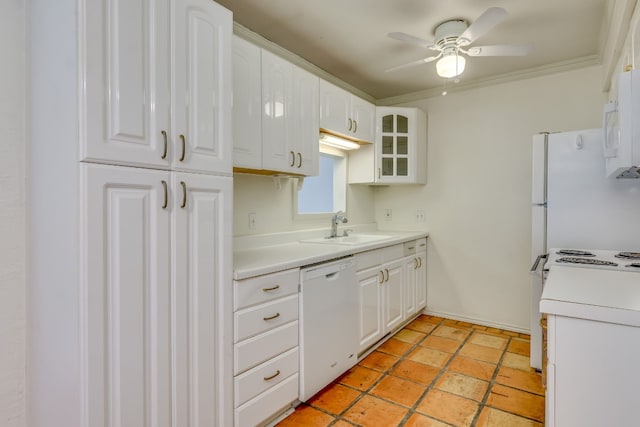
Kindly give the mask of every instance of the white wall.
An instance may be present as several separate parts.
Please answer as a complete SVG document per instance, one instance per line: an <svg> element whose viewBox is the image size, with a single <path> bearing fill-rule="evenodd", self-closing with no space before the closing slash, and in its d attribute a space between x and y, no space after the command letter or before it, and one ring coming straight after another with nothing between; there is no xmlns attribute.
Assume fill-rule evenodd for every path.
<svg viewBox="0 0 640 427"><path fill-rule="evenodd" d="M318 228L330 228L329 218L310 220L293 219L293 189L297 184L297 179L285 178L280 179L281 189L277 188L273 178L269 176L238 174L234 174L234 236L271 233L296 230ZM347 213L350 224L368 224L374 221L373 189L367 186L350 185L347 191ZM256 213L256 229L249 229L248 218L249 213Z"/></svg>
<svg viewBox="0 0 640 427"><path fill-rule="evenodd" d="M583 69L460 92L410 103L423 109L428 116L428 181L426 186L377 188L375 198L376 218L380 227L391 229L416 228L415 209L424 209L426 213L426 228L430 234L428 258L428 312L524 330L529 329L530 277L530 236L531 140L533 134L544 131L564 131L600 127L601 113L606 97L601 90L601 67L591 67ZM381 216L385 208L393 208L393 219L385 222Z"/></svg>
<svg viewBox="0 0 640 427"><path fill-rule="evenodd" d="M24 1L10 0L0 3L0 52L2 56L2 65L0 69L0 426L13 427L25 425L25 194L24 174L25 170L25 135L24 131L25 109L24 99L25 71L25 18Z"/></svg>

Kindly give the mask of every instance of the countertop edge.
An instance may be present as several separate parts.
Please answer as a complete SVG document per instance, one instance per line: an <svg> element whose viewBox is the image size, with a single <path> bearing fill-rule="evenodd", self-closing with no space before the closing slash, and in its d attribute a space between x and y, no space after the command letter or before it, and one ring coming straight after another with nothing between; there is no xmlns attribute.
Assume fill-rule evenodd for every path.
<svg viewBox="0 0 640 427"><path fill-rule="evenodd" d="M234 251L234 261L233 280L240 280L323 262L367 251L394 245L430 236L428 232L420 231L393 231L383 230L376 233L387 235L393 235L393 238L359 245L348 246L336 244L324 244L293 242L244 250ZM247 258L253 261L257 259L264 259L269 260L264 262L247 262Z"/></svg>

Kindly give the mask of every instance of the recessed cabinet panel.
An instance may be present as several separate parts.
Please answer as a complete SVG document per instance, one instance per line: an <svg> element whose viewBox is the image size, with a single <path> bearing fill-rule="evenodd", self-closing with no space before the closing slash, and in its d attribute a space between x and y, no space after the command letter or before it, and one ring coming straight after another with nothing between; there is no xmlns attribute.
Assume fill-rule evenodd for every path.
<svg viewBox="0 0 640 427"><path fill-rule="evenodd" d="M172 132L173 156L172 169L184 171L231 173L231 89L228 84L231 74L231 13L208 0L181 0L174 3L175 40L173 101L174 105L174 120Z"/></svg>
<svg viewBox="0 0 640 427"><path fill-rule="evenodd" d="M235 167L258 169L262 169L262 122L261 99L261 49L257 46L250 43L236 36L233 36L233 142L233 163Z"/></svg>
<svg viewBox="0 0 640 427"><path fill-rule="evenodd" d="M409 132L409 128L408 124L409 120L408 117L402 115L398 115L396 116L397 124L397 132L400 133L407 133Z"/></svg>
<svg viewBox="0 0 640 427"><path fill-rule="evenodd" d="M82 167L81 172L86 179L84 198L85 222L86 276L82 308L84 352L87 380L87 413L90 425L101 425L107 419L118 425L145 425L150 416L158 426L171 426L170 336L169 209L163 209L166 201L163 183L168 183L170 173L133 168L92 165Z"/></svg>
<svg viewBox="0 0 640 427"><path fill-rule="evenodd" d="M174 173L172 179L173 242L172 247L172 311L174 315L172 324L175 358L173 372L174 376L175 400L174 415L177 425L189 425L189 420L197 419L201 424L214 425L223 421L220 416L224 411L220 403L221 381L229 373L225 371L222 345L231 346L231 339L221 340L226 333L220 320L231 317L231 308L222 291L227 284L225 279L231 276L232 268L230 258L225 255L225 250L231 246L231 239L224 218L231 218L231 206L232 182L230 178L188 173Z"/></svg>
<svg viewBox="0 0 640 427"><path fill-rule="evenodd" d="M165 155L165 137L170 131L170 63L169 0L105 0L86 3L86 40L84 44L84 62L83 125L84 135L80 139L80 160L162 168L169 168L169 157Z"/></svg>

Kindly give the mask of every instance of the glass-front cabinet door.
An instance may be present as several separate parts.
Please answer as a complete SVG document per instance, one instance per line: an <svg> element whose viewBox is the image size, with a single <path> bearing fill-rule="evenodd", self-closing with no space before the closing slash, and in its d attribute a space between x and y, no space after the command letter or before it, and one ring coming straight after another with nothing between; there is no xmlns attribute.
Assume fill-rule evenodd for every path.
<svg viewBox="0 0 640 427"><path fill-rule="evenodd" d="M415 108L383 107L378 107L378 139L376 160L377 166L377 182L400 183L426 183L426 171L419 168L426 168L426 115L422 111Z"/></svg>

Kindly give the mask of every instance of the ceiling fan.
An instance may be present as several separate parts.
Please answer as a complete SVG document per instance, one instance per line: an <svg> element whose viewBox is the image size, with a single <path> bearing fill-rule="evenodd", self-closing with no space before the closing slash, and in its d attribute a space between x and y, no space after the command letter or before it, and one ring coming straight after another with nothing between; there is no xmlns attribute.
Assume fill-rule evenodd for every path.
<svg viewBox="0 0 640 427"><path fill-rule="evenodd" d="M387 34L390 38L409 43L438 52L438 53L419 60L387 69L386 73L438 60L436 64L436 69L439 76L449 78L458 76L464 71L466 60L462 54L472 57L477 56L522 56L527 55L530 49L528 45L520 45L510 44L467 47L472 43L506 18L508 14L505 9L497 7L491 7L484 12L469 26L465 20L459 19L452 19L439 24L435 30L435 42L430 42L402 32L394 32Z"/></svg>

